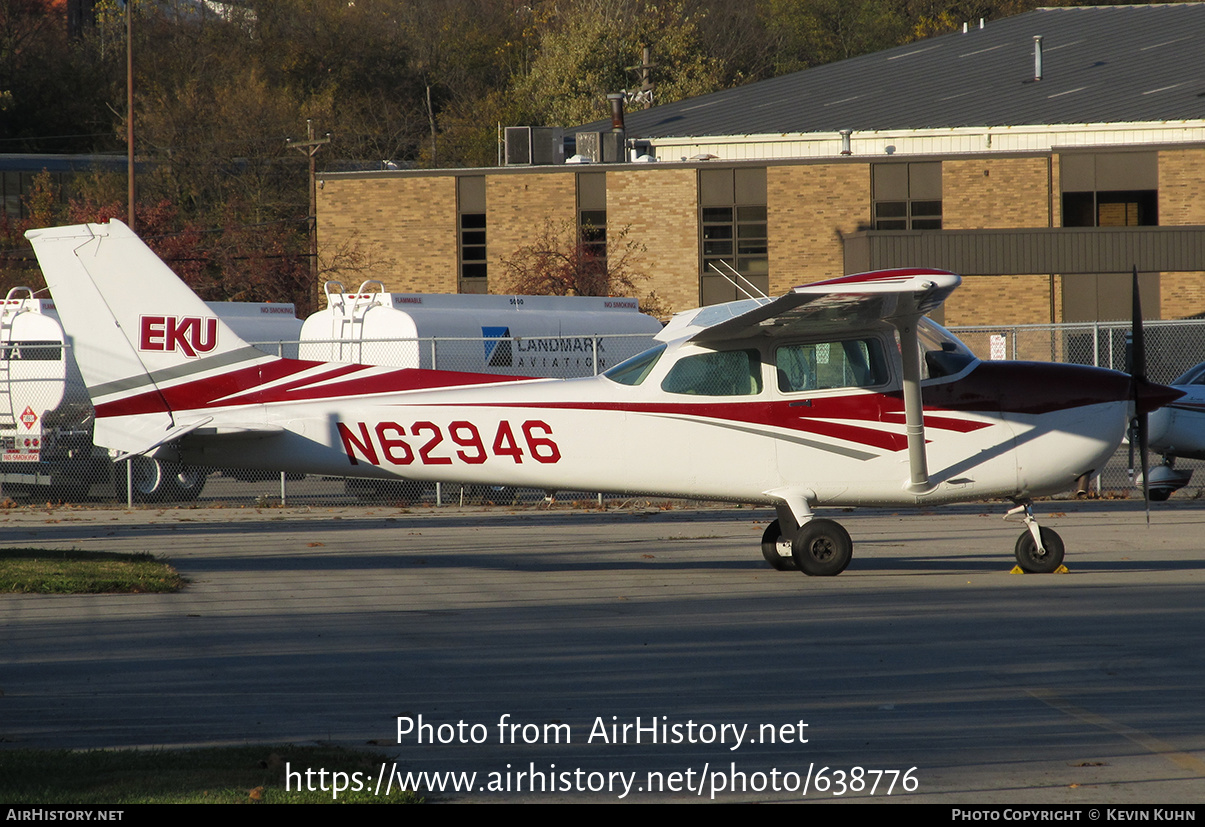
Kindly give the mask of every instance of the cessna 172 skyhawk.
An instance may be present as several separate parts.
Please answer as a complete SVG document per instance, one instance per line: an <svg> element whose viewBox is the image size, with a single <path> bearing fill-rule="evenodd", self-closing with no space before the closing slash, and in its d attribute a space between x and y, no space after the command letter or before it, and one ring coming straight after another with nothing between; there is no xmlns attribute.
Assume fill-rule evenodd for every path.
<svg viewBox="0 0 1205 827"><path fill-rule="evenodd" d="M1027 525L1015 548L1023 570L1053 572L1065 553L1059 535L1034 521L1030 498L1065 490L1082 474L1100 468L1122 440L1132 399L1145 411L1175 397L1175 392L1113 371L1059 364L983 363L941 327L925 319L961 282L943 270L903 269L849 276L796 288L778 299L741 302L679 314L661 334L659 345L593 378L516 380L512 377L289 360L263 354L237 337L121 222L28 231L96 410L94 442L120 451L208 466L255 468L383 478L504 484L555 490L597 490L774 505L778 518L765 531L761 550L773 568L836 576L850 563L853 542L839 523L812 515L816 506L919 506L993 498L1011 499Z"/></svg>

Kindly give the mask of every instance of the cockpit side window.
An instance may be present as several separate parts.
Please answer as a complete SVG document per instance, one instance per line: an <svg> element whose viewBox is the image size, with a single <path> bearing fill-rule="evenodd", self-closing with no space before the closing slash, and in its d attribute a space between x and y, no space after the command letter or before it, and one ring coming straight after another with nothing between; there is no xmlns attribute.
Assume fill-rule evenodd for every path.
<svg viewBox="0 0 1205 827"><path fill-rule="evenodd" d="M742 396L760 394L762 387L760 355L757 350L736 350L698 353L681 358L670 370L660 385L668 393L714 396Z"/></svg>
<svg viewBox="0 0 1205 827"><path fill-rule="evenodd" d="M877 337L826 342L796 344L779 347L776 351L777 384L780 391L786 393L852 387L873 387L887 383L890 376L881 341Z"/></svg>

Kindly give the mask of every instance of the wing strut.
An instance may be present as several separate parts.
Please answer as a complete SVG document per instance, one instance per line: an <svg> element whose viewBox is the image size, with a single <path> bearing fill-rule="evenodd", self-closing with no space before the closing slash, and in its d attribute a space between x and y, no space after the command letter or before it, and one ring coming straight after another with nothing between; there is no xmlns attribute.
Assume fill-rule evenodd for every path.
<svg viewBox="0 0 1205 827"><path fill-rule="evenodd" d="M923 415L923 402L921 388L920 347L917 331L917 324L921 315L911 315L894 320L900 335L903 372L903 393L905 412L905 422L910 471L910 479L907 488L913 494L923 494L933 490L928 474Z"/></svg>

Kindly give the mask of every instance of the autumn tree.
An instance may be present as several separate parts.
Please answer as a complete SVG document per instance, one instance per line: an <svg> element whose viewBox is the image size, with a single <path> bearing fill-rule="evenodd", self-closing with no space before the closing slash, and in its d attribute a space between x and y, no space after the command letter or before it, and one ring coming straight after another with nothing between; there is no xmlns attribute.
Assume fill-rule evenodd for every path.
<svg viewBox="0 0 1205 827"><path fill-rule="evenodd" d="M64 4L50 0L0 0L0 152L85 152L114 146L112 130L113 114L108 104L119 64L90 40L73 41L68 38Z"/></svg>
<svg viewBox="0 0 1205 827"><path fill-rule="evenodd" d="M606 94L639 86L642 46L652 48L656 103L664 103L950 31L962 22L1026 12L1039 0L552 0L243 0L215 5L182 0L129 0L134 13L135 129L139 171L139 227L208 298L291 298L304 308L313 290L305 274L308 207L305 158L287 147L285 138L304 136L306 119L334 138L318 157L326 169L376 169L386 160L405 166L489 166L495 164L498 125L543 124L574 126L607 117ZM0 152L119 152L125 148L125 3L97 0L94 18L78 36L68 36L64 0L0 0ZM608 249L606 287L587 287L601 265L577 248L576 227L543 234L557 241L512 257L526 272L546 274L545 293L554 287L550 274L572 272L570 291L634 292L612 274L624 255ZM32 192L23 212L42 224L91 216L125 217L125 174L97 172L77 179L69 216L61 193L48 202L45 189ZM32 258L21 234L28 223L6 216L0 229L0 245L23 281ZM359 274L373 265L349 247L319 265ZM1042 4L1075 4L1081 0L1042 0Z"/></svg>
<svg viewBox="0 0 1205 827"><path fill-rule="evenodd" d="M639 70L643 46L650 46L656 68L656 103L666 103L720 89L720 67L717 61L704 53L699 36L700 19L688 13L683 0L576 0L562 4L541 6L548 21L528 73L515 79L514 92L544 124L573 126L606 117L609 113L606 94L640 87Z"/></svg>
<svg viewBox="0 0 1205 827"><path fill-rule="evenodd" d="M608 235L603 243L597 240L602 236L588 227L583 230L573 221L563 222L545 221L532 243L521 247L508 257L502 259L503 273L500 286L502 291L523 295L582 296L619 296L639 298L642 311L658 316L668 316L668 309L654 291L645 292L649 276L643 271L641 259L646 251L645 246L632 238L628 227Z"/></svg>

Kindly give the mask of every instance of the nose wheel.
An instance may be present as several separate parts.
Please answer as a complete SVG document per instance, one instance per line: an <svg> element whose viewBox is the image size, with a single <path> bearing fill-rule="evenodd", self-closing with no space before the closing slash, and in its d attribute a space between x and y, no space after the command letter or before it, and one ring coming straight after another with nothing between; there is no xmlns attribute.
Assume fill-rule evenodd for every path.
<svg viewBox="0 0 1205 827"><path fill-rule="evenodd" d="M1041 526L1040 533L1043 548L1039 549L1030 531L1026 530L1019 536L1015 548L1016 560L1021 569L1028 573L1052 573L1062 565L1065 549L1061 537L1051 529Z"/></svg>
<svg viewBox="0 0 1205 827"><path fill-rule="evenodd" d="M1022 501L1005 515L1005 520L1020 514L1026 525L1026 529L1017 540L1015 547L1015 555L1019 568L1026 573L1053 573L1062 566L1065 552L1064 544L1059 534L1048 527L1040 527L1033 515L1030 501Z"/></svg>

